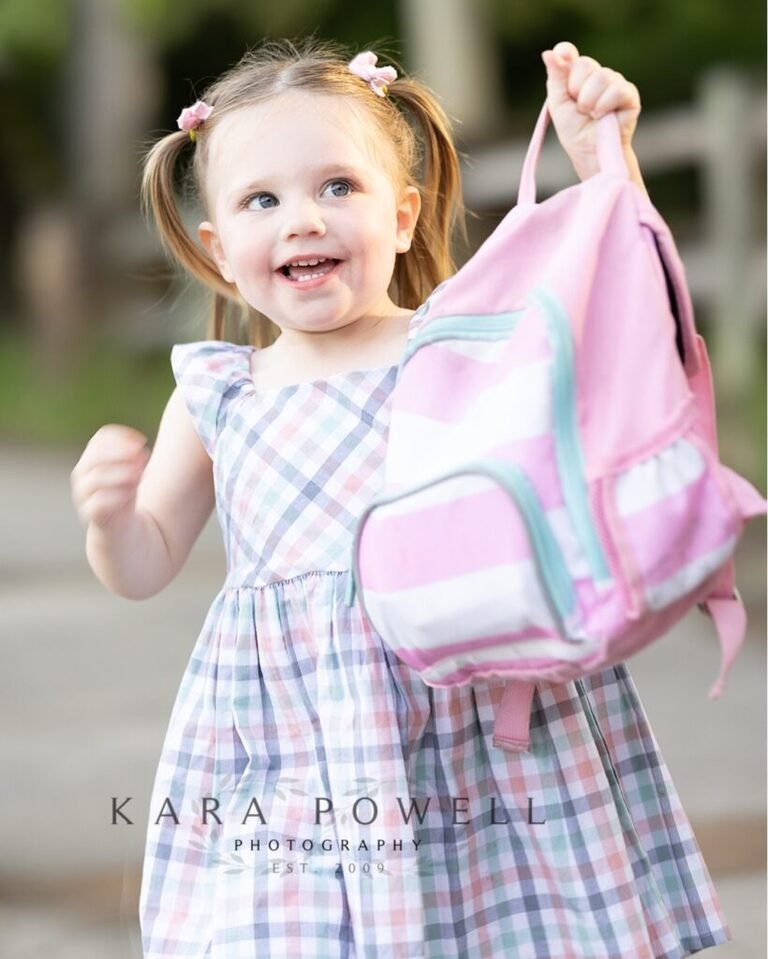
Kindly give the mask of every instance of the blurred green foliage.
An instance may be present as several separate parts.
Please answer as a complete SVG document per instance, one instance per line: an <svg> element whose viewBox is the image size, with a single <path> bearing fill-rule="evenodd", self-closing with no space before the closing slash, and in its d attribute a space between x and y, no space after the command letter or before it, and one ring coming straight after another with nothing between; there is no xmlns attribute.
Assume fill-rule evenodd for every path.
<svg viewBox="0 0 768 959"><path fill-rule="evenodd" d="M40 370L38 357L30 340L17 331L6 330L0 333L0 435L4 440L34 443L83 445L104 423L123 423L131 425L154 438L162 411L174 386L168 350L145 352L129 351L107 343L90 342L85 349L76 375L57 377Z"/></svg>
<svg viewBox="0 0 768 959"><path fill-rule="evenodd" d="M568 38L593 56L642 81L643 89L652 100L678 98L698 71L709 64L722 62L759 65L764 61L766 10L754 0L629 0L475 0L477 13L508 50L538 50ZM102 0L116 3L127 23L161 51L194 41L195 32L202 31L209 42L216 41L205 29L211 21L229 21L240 36L242 48L264 37L297 36L311 33L361 43L377 38L400 37L398 0L384 0L372 5L346 0L282 0L272 3L237 0ZM4 0L0 6L0 63L18 65L26 59L41 61L63 55L81 0ZM521 65L519 60L508 65L516 71Z"/></svg>
<svg viewBox="0 0 768 959"><path fill-rule="evenodd" d="M691 99L700 72L717 64L730 64L761 72L765 57L765 7L754 0L569 0L541 0L537 2L511 2L507 0L480 0L480 4L499 39L505 91L513 106L538 104L542 97L542 77L537 52L566 39L576 44L580 51L621 72L639 87L644 109Z"/></svg>
<svg viewBox="0 0 768 959"><path fill-rule="evenodd" d="M18 55L41 59L58 55L63 51L68 33L68 27L71 10L70 3L65 0L4 0L0 6L0 54L3 58Z"/></svg>
<svg viewBox="0 0 768 959"><path fill-rule="evenodd" d="M283 0L271 3L243 2L239 0L119 0L129 20L151 39L165 43L177 43L187 38L204 23L210 13L227 16L237 25L243 35L258 36L289 36L305 31L310 21L323 21L332 9L341 5L344 0Z"/></svg>

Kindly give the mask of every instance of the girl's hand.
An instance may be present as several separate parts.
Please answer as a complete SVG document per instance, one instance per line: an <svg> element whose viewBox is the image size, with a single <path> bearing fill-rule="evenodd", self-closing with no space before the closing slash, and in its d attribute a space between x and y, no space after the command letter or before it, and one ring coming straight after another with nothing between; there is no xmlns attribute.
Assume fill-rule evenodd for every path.
<svg viewBox="0 0 768 959"><path fill-rule="evenodd" d="M549 111L560 142L568 154L578 175L582 180L598 172L595 129L597 119L606 113L616 110L625 154L632 169L636 164L631 144L641 107L638 89L619 73L603 66L590 57L580 56L576 47L568 42L561 42L541 54L547 70L547 91Z"/></svg>
<svg viewBox="0 0 768 959"><path fill-rule="evenodd" d="M137 489L150 455L145 435L130 427L110 424L99 429L89 441L70 477L72 499L81 522L87 526L91 524L104 527L133 511Z"/></svg>

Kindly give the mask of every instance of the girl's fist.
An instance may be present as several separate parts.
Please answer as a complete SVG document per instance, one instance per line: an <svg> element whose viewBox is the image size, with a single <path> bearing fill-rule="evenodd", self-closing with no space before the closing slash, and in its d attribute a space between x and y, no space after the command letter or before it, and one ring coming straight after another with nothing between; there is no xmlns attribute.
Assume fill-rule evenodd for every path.
<svg viewBox="0 0 768 959"><path fill-rule="evenodd" d="M616 111L624 151L629 151L641 108L639 93L636 86L628 81L619 73L586 56L580 56L576 47L568 42L561 42L541 54L547 70L547 97L550 114L560 142L570 157L579 176L583 179L597 172L595 127L597 119L609 112Z"/></svg>
<svg viewBox="0 0 768 959"><path fill-rule="evenodd" d="M70 477L72 499L81 522L87 526L92 523L102 527L131 512L135 504L135 495L150 454L144 435L131 427L111 424L100 428L89 441Z"/></svg>

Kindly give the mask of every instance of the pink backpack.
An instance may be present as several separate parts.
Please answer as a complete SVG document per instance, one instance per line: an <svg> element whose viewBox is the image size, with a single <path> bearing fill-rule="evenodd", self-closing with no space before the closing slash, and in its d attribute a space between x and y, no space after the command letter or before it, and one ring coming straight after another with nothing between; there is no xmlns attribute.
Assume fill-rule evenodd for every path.
<svg viewBox="0 0 768 959"><path fill-rule="evenodd" d="M523 167L518 203L459 273L438 287L420 310L422 324L407 346L393 393L383 489L360 517L354 539L348 604L357 592L369 621L387 645L431 686L460 685L495 676L508 679L495 723L494 745L526 750L534 682L567 682L620 662L665 633L696 603L712 616L721 642L722 666L709 697L718 696L744 636L747 618L735 588L732 555L746 519L766 512L768 505L746 480L718 462L712 381L705 343L696 331L683 268L667 225L628 175L613 113L597 122L599 174L535 204L535 171L549 116L544 104Z"/></svg>

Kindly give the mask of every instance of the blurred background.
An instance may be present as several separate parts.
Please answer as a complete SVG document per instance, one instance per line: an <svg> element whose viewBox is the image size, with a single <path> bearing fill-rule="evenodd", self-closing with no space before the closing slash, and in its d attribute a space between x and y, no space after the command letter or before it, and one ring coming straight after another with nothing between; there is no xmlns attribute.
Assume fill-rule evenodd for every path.
<svg viewBox="0 0 768 959"><path fill-rule="evenodd" d="M178 683L225 566L215 521L210 522L181 576L158 597L137 604L111 596L93 577L85 561L84 536L69 500L69 474L89 437L105 422L129 423L153 437L172 384L169 345L205 336L208 301L200 291L170 268L138 208L141 155L218 74L261 38L315 35L396 58L433 88L456 123L470 221L471 253L514 202L523 153L546 92L541 52L563 38L638 84L644 106L634 144L653 201L673 230L687 272L699 328L709 345L717 393L721 457L766 491L765 388L765 8L755 0L386 0L373 4L326 0L0 0L0 621L3 634L0 694L0 954L17 959L79 959L141 956L135 910L150 785ZM731 923L735 942L717 950L726 959L764 958L766 841L765 526L754 521L736 554L739 583L751 618L747 641L720 702L705 698L719 664L712 624L697 611L630 667ZM542 196L576 181L552 133L539 165ZM111 797L132 798L125 810L134 824L111 824Z"/></svg>

